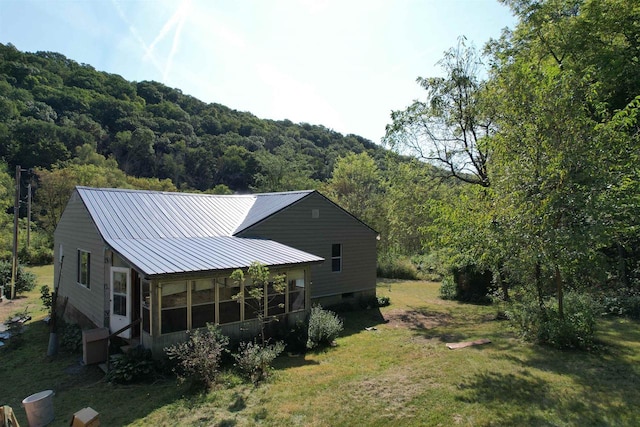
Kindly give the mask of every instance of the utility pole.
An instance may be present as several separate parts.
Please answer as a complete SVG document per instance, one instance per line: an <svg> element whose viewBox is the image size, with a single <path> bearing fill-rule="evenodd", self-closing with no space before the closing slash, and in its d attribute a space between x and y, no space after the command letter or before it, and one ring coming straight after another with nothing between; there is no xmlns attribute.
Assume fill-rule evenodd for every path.
<svg viewBox="0 0 640 427"><path fill-rule="evenodd" d="M14 215L13 253L12 264L11 289L11 294L10 296L11 300L15 299L15 287L17 275L18 257L18 221L19 213L20 191L20 184L21 168L18 164L16 167L16 188L15 192Z"/></svg>
<svg viewBox="0 0 640 427"><path fill-rule="evenodd" d="M26 243L27 249L30 249L30 231L31 213L32 195L32 191L31 182L29 182L27 189L28 189L27 220L27 238Z"/></svg>

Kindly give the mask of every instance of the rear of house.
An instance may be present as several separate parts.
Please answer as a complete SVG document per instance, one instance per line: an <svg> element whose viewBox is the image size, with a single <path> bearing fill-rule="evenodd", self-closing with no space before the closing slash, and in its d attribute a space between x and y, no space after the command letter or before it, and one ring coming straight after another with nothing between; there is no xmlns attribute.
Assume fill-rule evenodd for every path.
<svg viewBox="0 0 640 427"><path fill-rule="evenodd" d="M69 201L55 232L55 275L59 277L58 294L65 303L65 316L86 327L108 327L112 334L140 320L134 326L120 332L121 336L155 350L185 339L187 330L202 327L209 323L218 323L226 334L239 338L256 330L256 314L249 300L233 299L251 283L235 283L229 278L235 269L246 269L254 260L268 266L272 274L285 274L287 286L285 293L276 293L272 286L265 286L266 299L272 302L264 306L264 316L283 316L292 321L303 319L314 300L329 303L375 294L375 232L315 191L278 193L246 196L222 196L78 187Z"/></svg>

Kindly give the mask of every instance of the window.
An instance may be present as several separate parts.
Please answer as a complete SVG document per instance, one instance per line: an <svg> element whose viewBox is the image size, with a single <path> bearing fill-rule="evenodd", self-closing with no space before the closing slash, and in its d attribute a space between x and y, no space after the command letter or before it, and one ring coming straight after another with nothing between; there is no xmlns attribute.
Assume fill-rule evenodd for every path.
<svg viewBox="0 0 640 427"><path fill-rule="evenodd" d="M187 330L187 291L186 282L180 283L163 283L161 289L161 334L173 332Z"/></svg>
<svg viewBox="0 0 640 427"><path fill-rule="evenodd" d="M332 244L332 248L331 261L332 272L342 272L342 244Z"/></svg>
<svg viewBox="0 0 640 427"><path fill-rule="evenodd" d="M77 254L77 283L90 289L90 253L82 250L78 249Z"/></svg>
<svg viewBox="0 0 640 427"><path fill-rule="evenodd" d="M201 280L192 281L191 285L192 287L191 300L192 308L191 313L192 321L191 328L200 328L206 326L207 323L215 323L215 289L213 280L209 279Z"/></svg>
<svg viewBox="0 0 640 427"><path fill-rule="evenodd" d="M218 323L221 324L236 322L240 321L240 302L235 300L232 297L240 292L240 286L234 286L230 279L224 278L226 279L217 279L219 288L218 290L219 294L219 306Z"/></svg>

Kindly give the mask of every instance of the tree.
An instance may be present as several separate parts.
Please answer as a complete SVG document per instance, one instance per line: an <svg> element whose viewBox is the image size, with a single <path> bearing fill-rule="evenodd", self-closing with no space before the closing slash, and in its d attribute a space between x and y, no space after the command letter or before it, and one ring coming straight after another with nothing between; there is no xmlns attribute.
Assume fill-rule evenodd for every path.
<svg viewBox="0 0 640 427"><path fill-rule="evenodd" d="M240 287L240 292L232 297L238 300L245 306L245 319L251 318L255 315L260 327L260 336L263 349L266 345L265 326L276 318L275 316L265 312L265 308L269 311L275 309L281 309L284 313L284 307L283 302L278 302L286 290L286 279L285 275L271 275L268 267L258 262L252 262L247 271L250 282L245 282L245 272L241 269L237 269L232 273L231 278L235 285Z"/></svg>
<svg viewBox="0 0 640 427"><path fill-rule="evenodd" d="M460 38L457 47L447 51L440 63L447 77L418 78L417 81L426 92L426 101L416 101L404 111L394 111L391 115L393 123L387 126L385 140L386 145L399 152L409 154L442 168L450 176L462 181L487 187L490 183L487 168L491 153L487 140L495 131L492 118L484 106L482 96L485 87L480 80L481 57L473 46L467 46L464 38Z"/></svg>
<svg viewBox="0 0 640 427"><path fill-rule="evenodd" d="M384 211L382 205L385 188L379 169L374 160L366 153L355 154L350 153L336 161L332 176L324 188L325 192L330 199L373 228L381 232L385 224Z"/></svg>
<svg viewBox="0 0 640 427"><path fill-rule="evenodd" d="M627 31L637 31L637 22L630 24L623 13L639 14L640 10L623 1L608 1L611 13L620 18L623 26L602 25L612 19L599 16L597 1L556 1L536 2L526 1L506 1L521 19L515 31L505 33L501 39L490 44L493 60L489 89L497 116L498 131L492 142L493 152L490 170L496 210L496 221L508 235L511 271L523 283L533 275L541 308L550 289L556 294L559 317L564 318L563 298L565 285L579 286L595 282L604 277L605 266L598 262L611 236L606 230L610 227L611 193L621 182L638 181L628 157L630 142L638 139L623 138L608 125L614 112L612 105L627 105L637 93L629 93L627 88L640 86L640 76L636 70L628 69L635 76L633 85L625 80L626 89L620 90L614 76L601 69L603 57L608 57L616 71L626 70L638 45L637 39L630 40ZM603 43L613 37L614 43ZM587 30L594 22L593 32ZM547 276L552 283L544 283Z"/></svg>

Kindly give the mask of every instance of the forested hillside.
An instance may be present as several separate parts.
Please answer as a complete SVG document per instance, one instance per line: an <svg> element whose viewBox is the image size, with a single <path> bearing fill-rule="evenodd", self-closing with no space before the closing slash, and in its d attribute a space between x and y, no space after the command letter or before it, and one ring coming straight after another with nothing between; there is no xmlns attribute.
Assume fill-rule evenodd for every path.
<svg viewBox="0 0 640 427"><path fill-rule="evenodd" d="M380 253L416 254L421 251L422 241L416 209L435 194L440 182L431 182L440 174L438 169L409 160L356 135L345 136L322 126L260 119L247 112L239 112L219 104L207 104L178 90L153 81L130 82L117 75L102 72L53 52L23 53L11 45L0 45L0 241L0 259L11 258L14 184L12 178L17 165L24 169L21 180L22 193L20 211L20 260L29 263L49 262L51 258L52 234L69 197L75 185L218 193L282 191L304 189L319 189L381 233ZM32 184L34 195L33 221L27 226L26 184ZM32 232L32 243L27 245L24 230L29 226Z"/></svg>
<svg viewBox="0 0 640 427"><path fill-rule="evenodd" d="M322 126L260 119L249 113L236 111L219 104L207 104L178 90L153 81L130 82L118 75L98 71L86 64L80 64L60 54L52 52L23 53L10 45L0 45L0 155L11 167L38 168L50 169L74 158L80 148L88 144L100 155L114 158L122 171L131 176L170 179L176 187L206 191L218 186L225 186L234 191L273 191L315 187L330 176L336 159L348 153L368 152L374 157L382 157L385 151L370 141L355 135L344 136Z"/></svg>

